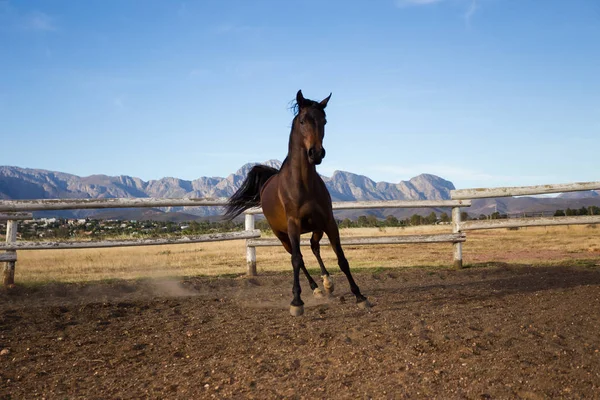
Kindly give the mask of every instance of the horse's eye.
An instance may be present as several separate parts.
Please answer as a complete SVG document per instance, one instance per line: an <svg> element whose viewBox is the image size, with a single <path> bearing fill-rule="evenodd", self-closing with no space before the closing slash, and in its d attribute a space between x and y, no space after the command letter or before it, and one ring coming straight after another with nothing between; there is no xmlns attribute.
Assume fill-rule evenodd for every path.
<svg viewBox="0 0 600 400"><path fill-rule="evenodd" d="M304 118L302 118L299 120L300 124L304 124Z"/></svg>

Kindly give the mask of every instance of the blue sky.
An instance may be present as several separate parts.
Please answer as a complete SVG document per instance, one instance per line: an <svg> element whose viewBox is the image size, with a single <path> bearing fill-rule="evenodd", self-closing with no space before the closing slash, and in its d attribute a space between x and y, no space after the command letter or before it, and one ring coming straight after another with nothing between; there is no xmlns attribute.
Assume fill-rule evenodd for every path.
<svg viewBox="0 0 600 400"><path fill-rule="evenodd" d="M146 180L172 176L190 180L203 176L227 176L246 162L285 158L292 114L288 108L299 88L309 98L320 100L331 93L325 142L327 154L318 171L328 177L337 169L366 175L377 181L397 182L428 172L452 181L457 188L511 186L600 180L600 1L594 0L490 0L228 1L130 1L126 0L34 1L0 0L0 164L61 171L83 176L98 174L136 176Z"/></svg>

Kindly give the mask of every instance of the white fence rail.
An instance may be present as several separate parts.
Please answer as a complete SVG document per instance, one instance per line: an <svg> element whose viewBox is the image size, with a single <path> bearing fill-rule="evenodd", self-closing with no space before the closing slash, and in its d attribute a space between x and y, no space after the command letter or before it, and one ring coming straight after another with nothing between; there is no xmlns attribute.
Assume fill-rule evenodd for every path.
<svg viewBox="0 0 600 400"><path fill-rule="evenodd" d="M514 219L479 220L464 221L460 225L460 230L463 231L487 229L508 228L514 228L540 226L574 225L583 224L596 224L600 223L600 215L596 215L592 216L575 216L553 217L520 218Z"/></svg>
<svg viewBox="0 0 600 400"><path fill-rule="evenodd" d="M19 242L0 244L0 250L37 250L60 249L79 249L141 246L183 244L233 240L249 239L261 237L261 232L258 230L250 230L246 231L208 234L175 238L142 239L122 240L90 241L50 242Z"/></svg>
<svg viewBox="0 0 600 400"><path fill-rule="evenodd" d="M600 190L600 182L595 182L583 182L560 184L554 184L531 186L508 187L488 188L478 188L455 190L450 191L452 200L491 198L546 194L593 190Z"/></svg>
<svg viewBox="0 0 600 400"><path fill-rule="evenodd" d="M88 209L134 208L143 208L197 206L224 206L228 200L221 198L217 199L213 198L184 198L180 199L172 198L110 198L108 199L49 199L27 200L4 200L0 201L0 212L15 212L34 211L57 210Z"/></svg>

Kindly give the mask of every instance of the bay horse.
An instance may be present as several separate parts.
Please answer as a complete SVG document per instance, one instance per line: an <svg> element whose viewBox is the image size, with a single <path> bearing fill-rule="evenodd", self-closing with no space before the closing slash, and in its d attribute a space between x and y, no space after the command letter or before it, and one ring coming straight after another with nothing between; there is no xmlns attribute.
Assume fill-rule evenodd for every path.
<svg viewBox="0 0 600 400"><path fill-rule="evenodd" d="M301 316L304 310L299 279L300 269L305 274L315 297L323 294L306 269L300 247L300 236L304 233L313 232L310 240L311 248L319 264L325 290L331 295L334 287L333 282L321 259L319 243L325 232L337 257L339 267L347 277L352 293L356 296L357 304L362 308L369 308L370 304L353 279L348 262L341 247L338 227L333 214L331 198L324 182L315 169L321 163L326 153L323 147L324 130L326 122L325 109L332 95L318 102L304 98L300 89L296 96L295 113L289 138L288 153L279 170L265 165L257 165L253 167L240 187L230 198L226 206L225 218L233 219L249 208L260 206L273 232L290 255L293 268L293 298L290 308L291 316Z"/></svg>

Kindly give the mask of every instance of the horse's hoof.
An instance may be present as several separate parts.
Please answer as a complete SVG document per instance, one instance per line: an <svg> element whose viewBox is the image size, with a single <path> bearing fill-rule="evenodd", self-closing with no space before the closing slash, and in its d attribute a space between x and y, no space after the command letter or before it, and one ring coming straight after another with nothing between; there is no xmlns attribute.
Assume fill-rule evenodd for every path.
<svg viewBox="0 0 600 400"><path fill-rule="evenodd" d="M313 293L314 297L319 298L325 297L324 296L323 291L319 288L318 287L314 289Z"/></svg>
<svg viewBox="0 0 600 400"><path fill-rule="evenodd" d="M357 303L357 305L359 308L367 310L371 308L372 306L372 304L366 299L362 301Z"/></svg>
<svg viewBox="0 0 600 400"><path fill-rule="evenodd" d="M290 308L290 314L295 317L299 317L299 316L303 315L304 311L304 306L297 306L291 305Z"/></svg>
<svg viewBox="0 0 600 400"><path fill-rule="evenodd" d="M326 275L323 275L322 277L323 281L323 285L326 293L328 294L332 294L334 290L334 284L333 280L330 276Z"/></svg>

